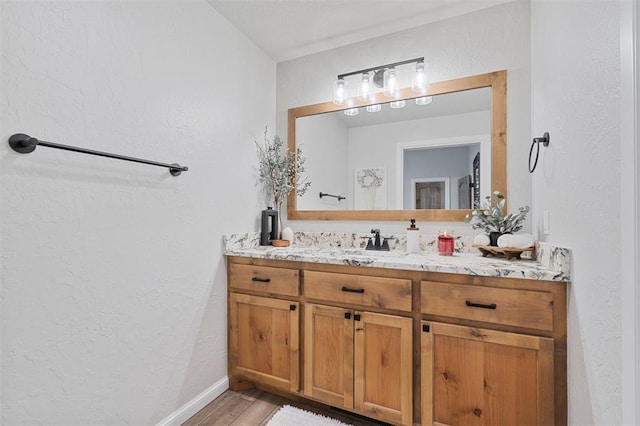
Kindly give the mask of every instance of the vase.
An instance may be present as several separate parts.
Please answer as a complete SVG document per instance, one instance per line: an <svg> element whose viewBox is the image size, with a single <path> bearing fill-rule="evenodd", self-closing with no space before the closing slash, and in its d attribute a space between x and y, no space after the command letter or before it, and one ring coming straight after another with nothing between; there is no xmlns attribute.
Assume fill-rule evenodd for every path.
<svg viewBox="0 0 640 426"><path fill-rule="evenodd" d="M289 227L287 227L283 229L281 233L281 238L284 240L288 240L291 244L293 241L293 239L294 235L293 230Z"/></svg>
<svg viewBox="0 0 640 426"><path fill-rule="evenodd" d="M490 242L490 246L494 246L497 247L498 245L498 241L499 237L505 234L511 234L510 232L502 233L503 232L499 232L495 231L497 232L490 232L489 235Z"/></svg>

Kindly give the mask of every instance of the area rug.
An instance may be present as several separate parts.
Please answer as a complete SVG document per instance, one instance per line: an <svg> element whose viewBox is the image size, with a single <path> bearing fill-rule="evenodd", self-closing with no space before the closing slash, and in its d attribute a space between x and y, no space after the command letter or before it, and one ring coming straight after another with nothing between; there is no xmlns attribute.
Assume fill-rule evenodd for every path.
<svg viewBox="0 0 640 426"><path fill-rule="evenodd" d="M302 425L307 426L348 426L346 424L334 419L300 409L289 405L285 405L277 411L275 415L271 418L267 424L267 426L298 426Z"/></svg>

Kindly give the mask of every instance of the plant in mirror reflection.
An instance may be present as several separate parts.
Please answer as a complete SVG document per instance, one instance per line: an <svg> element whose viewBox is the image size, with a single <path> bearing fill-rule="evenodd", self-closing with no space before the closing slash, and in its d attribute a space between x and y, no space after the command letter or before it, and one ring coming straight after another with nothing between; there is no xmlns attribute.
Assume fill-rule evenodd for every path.
<svg viewBox="0 0 640 426"><path fill-rule="evenodd" d="M471 216L467 214L464 220L465 223L471 223L473 229L482 229L488 234L493 232L506 233L515 233L522 229L524 223L527 215L530 210L529 206L520 207L517 212L504 215L503 211L506 201L506 197L497 190L490 196L486 196L484 201L479 208L473 211Z"/></svg>
<svg viewBox="0 0 640 426"><path fill-rule="evenodd" d="M268 127L265 127L263 144L255 141L258 151L258 157L259 163L258 167L259 177L259 182L263 184L265 191L277 210L281 213L282 204L295 186L297 196L302 196L309 188L311 184L304 175L305 168L304 166L305 160L299 148L292 152L288 149L286 145L277 135L270 139L268 135Z"/></svg>

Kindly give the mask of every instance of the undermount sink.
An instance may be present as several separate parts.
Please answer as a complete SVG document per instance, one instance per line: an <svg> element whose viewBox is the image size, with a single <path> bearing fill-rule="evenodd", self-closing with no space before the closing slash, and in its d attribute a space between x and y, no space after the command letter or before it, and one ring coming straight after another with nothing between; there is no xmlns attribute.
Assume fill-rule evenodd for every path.
<svg viewBox="0 0 640 426"><path fill-rule="evenodd" d="M394 258L407 256L406 252L398 250L386 251L368 250L360 248L335 248L333 254L337 256L346 256L373 257L394 257Z"/></svg>

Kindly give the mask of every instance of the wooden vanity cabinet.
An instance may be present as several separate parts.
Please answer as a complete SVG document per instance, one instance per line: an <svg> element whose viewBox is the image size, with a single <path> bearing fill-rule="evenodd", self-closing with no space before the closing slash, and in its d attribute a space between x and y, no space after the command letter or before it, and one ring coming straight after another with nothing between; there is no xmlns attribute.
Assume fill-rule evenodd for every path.
<svg viewBox="0 0 640 426"><path fill-rule="evenodd" d="M421 417L423 425L513 425L524 426L566 424L566 383L556 379L556 374L566 376L566 332L564 308L556 305L566 303L562 292L564 284L548 283L540 288L527 288L526 283L540 286L540 282L524 283L520 280L498 280L484 279L481 285L428 281L421 281L421 309L424 316L439 319L421 321ZM511 286L490 286L492 282Z"/></svg>
<svg viewBox="0 0 640 426"><path fill-rule="evenodd" d="M566 386L566 283L560 282L336 265L239 257L228 257L229 341L228 364L230 388L238 389L254 386L292 396L307 398L396 425L567 425Z"/></svg>
<svg viewBox="0 0 640 426"><path fill-rule="evenodd" d="M366 307L392 306L399 309L411 310L411 280L309 271L305 274L304 297L314 299L314 303L304 303L304 395L331 405L352 410L364 415L395 424L411 425L413 421L413 371L412 318L370 311ZM362 309L348 308L355 305Z"/></svg>
<svg viewBox="0 0 640 426"><path fill-rule="evenodd" d="M230 264L228 276L229 288L228 310L229 326L229 374L232 388L240 388L243 381L259 383L289 392L297 392L299 388L299 369L300 303L295 299L299 294L299 271L294 269L286 269L246 265ZM280 299L275 297L286 297L289 299Z"/></svg>
<svg viewBox="0 0 640 426"><path fill-rule="evenodd" d="M553 340L548 338L433 322L423 322L421 373L422 395L422 425L508 425L529 426L554 424L553 349Z"/></svg>
<svg viewBox="0 0 640 426"><path fill-rule="evenodd" d="M330 306L307 303L304 307L305 365L304 363L304 394L333 406L349 409L353 409L354 369L353 363L354 353L354 329L353 310Z"/></svg>

